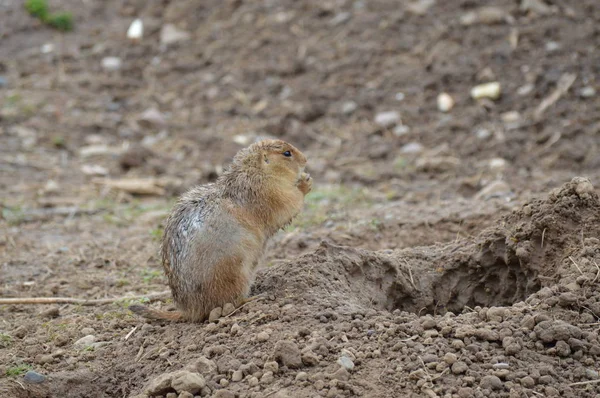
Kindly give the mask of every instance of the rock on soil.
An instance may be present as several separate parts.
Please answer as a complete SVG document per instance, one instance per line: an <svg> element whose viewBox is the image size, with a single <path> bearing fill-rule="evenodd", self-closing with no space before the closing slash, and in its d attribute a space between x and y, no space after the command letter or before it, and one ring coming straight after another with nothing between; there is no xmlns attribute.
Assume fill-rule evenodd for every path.
<svg viewBox="0 0 600 398"><path fill-rule="evenodd" d="M295 342L284 340L279 340L275 345L273 353L273 358L278 361L284 366L291 368L297 368L302 367L302 362L301 353L299 348Z"/></svg>

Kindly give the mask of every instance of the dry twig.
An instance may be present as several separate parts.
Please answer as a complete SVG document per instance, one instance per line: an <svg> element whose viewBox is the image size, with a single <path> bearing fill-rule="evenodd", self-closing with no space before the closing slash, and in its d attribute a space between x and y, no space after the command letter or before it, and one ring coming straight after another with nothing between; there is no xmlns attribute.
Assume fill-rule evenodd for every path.
<svg viewBox="0 0 600 398"><path fill-rule="evenodd" d="M538 105L534 112L534 117L536 120L540 119L542 115L547 109L558 101L570 88L576 79L576 75L574 74L564 73L560 78L557 83L555 90Z"/></svg>
<svg viewBox="0 0 600 398"><path fill-rule="evenodd" d="M0 298L0 305L21 304L75 304L85 306L90 306L110 304L124 300L133 300L148 299L150 302L159 300L170 296L170 291L159 292L146 295L132 296L127 296L103 299L81 299L62 297L40 297L18 298Z"/></svg>

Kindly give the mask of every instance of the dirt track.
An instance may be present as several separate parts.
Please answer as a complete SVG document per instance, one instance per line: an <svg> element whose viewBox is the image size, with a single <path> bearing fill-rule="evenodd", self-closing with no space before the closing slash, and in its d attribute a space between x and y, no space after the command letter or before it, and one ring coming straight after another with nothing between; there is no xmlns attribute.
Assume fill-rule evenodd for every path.
<svg viewBox="0 0 600 398"><path fill-rule="evenodd" d="M146 323L127 311L128 300L105 306L0 306L0 396L5 397L311 397L315 396L594 397L600 394L600 289L600 202L596 193L600 175L600 123L598 30L600 7L595 1L497 1L491 11L472 1L398 3L393 1L287 1L271 2L217 1L191 2L91 1L74 8L76 31L63 36L36 23L16 0L0 3L0 231L0 296L101 298L148 294L166 290L157 252L162 223L176 196L192 185L214 180L238 149L262 135L287 139L306 152L315 185L301 217L275 237L253 290L264 297L215 322L201 325ZM475 101L468 94L474 85L498 80L502 97ZM108 187L107 181L142 178L146 196ZM143 19L146 33L140 44L128 43L125 33L135 16ZM183 33L179 42L161 45L161 30L170 23ZM450 113L439 112L435 100L442 91L450 94L456 103ZM46 377L41 384L28 383L22 374L30 369ZM120 70L109 71L102 64L107 56L121 59ZM382 126L381 113L396 112L400 117ZM67 9L70 2L51 1L52 8ZM556 89L570 81L563 93Z"/></svg>

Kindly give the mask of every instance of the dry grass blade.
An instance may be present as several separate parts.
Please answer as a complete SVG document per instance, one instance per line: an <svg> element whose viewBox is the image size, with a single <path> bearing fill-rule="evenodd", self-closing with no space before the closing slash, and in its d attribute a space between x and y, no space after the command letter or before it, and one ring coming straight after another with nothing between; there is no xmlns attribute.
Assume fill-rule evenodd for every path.
<svg viewBox="0 0 600 398"><path fill-rule="evenodd" d="M538 105L534 112L534 117L536 120L540 119L544 112L550 107L558 101L570 88L577 78L575 74L564 73L558 81L555 90Z"/></svg>
<svg viewBox="0 0 600 398"><path fill-rule="evenodd" d="M582 276L583 274L583 273L579 266L578 265L573 259L570 255L569 258L571 261L575 266L581 274Z"/></svg>
<svg viewBox="0 0 600 398"><path fill-rule="evenodd" d="M579 382L577 382L569 384L569 386L577 386L584 385L595 384L600 383L600 379L595 379L597 380L591 380Z"/></svg>
<svg viewBox="0 0 600 398"><path fill-rule="evenodd" d="M595 277L592 282L593 283L595 283L597 281L600 276L600 267L596 262L595 260L594 263L594 264L597 269L597 273Z"/></svg>

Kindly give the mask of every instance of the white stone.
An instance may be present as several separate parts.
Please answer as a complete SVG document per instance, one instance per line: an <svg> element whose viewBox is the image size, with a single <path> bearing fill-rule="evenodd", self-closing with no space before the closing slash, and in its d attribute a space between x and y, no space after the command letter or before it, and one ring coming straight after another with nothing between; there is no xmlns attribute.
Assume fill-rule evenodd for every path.
<svg viewBox="0 0 600 398"><path fill-rule="evenodd" d="M595 87L587 86L585 87L584 87L580 90L579 95L584 98L588 98L593 97L596 95L596 90L593 88Z"/></svg>
<svg viewBox="0 0 600 398"><path fill-rule="evenodd" d="M47 193L55 193L60 191L60 187L59 185L56 181L52 180L48 180L46 184L45 183L44 191Z"/></svg>
<svg viewBox="0 0 600 398"><path fill-rule="evenodd" d="M239 134L241 135L236 135L232 138L234 142L240 145L245 146L249 145L250 143L253 139L254 138L246 134Z"/></svg>
<svg viewBox="0 0 600 398"><path fill-rule="evenodd" d="M350 114L354 112L357 109L358 105L353 101L346 101L342 106L341 110L343 114Z"/></svg>
<svg viewBox="0 0 600 398"><path fill-rule="evenodd" d="M41 53L46 54L50 53L54 51L54 45L51 43L47 43L41 46Z"/></svg>
<svg viewBox="0 0 600 398"><path fill-rule="evenodd" d="M511 111L501 114L501 117L504 123L513 123L518 122L521 118L521 116L519 112L515 111Z"/></svg>
<svg viewBox="0 0 600 398"><path fill-rule="evenodd" d="M393 131L394 135L398 137L408 134L410 131L410 130L409 126L403 125L401 124L395 127L394 127Z"/></svg>
<svg viewBox="0 0 600 398"><path fill-rule="evenodd" d="M345 356L341 356L338 360L338 364L342 366L344 368L349 371L351 371L353 370L355 365L353 361L349 358Z"/></svg>
<svg viewBox="0 0 600 398"><path fill-rule="evenodd" d="M127 32L127 38L133 41L138 41L142 39L144 31L143 23L141 19L138 18L133 21L130 26Z"/></svg>
<svg viewBox="0 0 600 398"><path fill-rule="evenodd" d="M529 94L533 91L534 87L534 85L532 84L527 84L523 86L522 86L517 89L517 94L521 96L525 96Z"/></svg>
<svg viewBox="0 0 600 398"><path fill-rule="evenodd" d="M560 43L554 41L550 41L546 43L545 47L547 52L553 52L559 50L561 47Z"/></svg>
<svg viewBox="0 0 600 398"><path fill-rule="evenodd" d="M162 27L160 34L160 40L161 44L168 45L178 42L183 41L189 40L191 38L191 34L183 30L178 29L172 24L167 24Z"/></svg>
<svg viewBox="0 0 600 398"><path fill-rule="evenodd" d="M491 171L496 172L502 172L506 168L506 164L507 164L506 160L501 158L494 158L489 161L489 167Z"/></svg>
<svg viewBox="0 0 600 398"><path fill-rule="evenodd" d="M422 152L424 148L423 149L423 145L417 142L410 142L402 147L401 149L401 153L409 154L413 154Z"/></svg>
<svg viewBox="0 0 600 398"><path fill-rule="evenodd" d="M472 88L470 93L471 97L475 100L485 98L493 99L494 100L499 98L501 94L501 87L499 82L492 82L479 85Z"/></svg>
<svg viewBox="0 0 600 398"><path fill-rule="evenodd" d="M520 7L521 10L526 11L531 11L541 15L546 15L552 12L552 9L541 0L522 0Z"/></svg>
<svg viewBox="0 0 600 398"><path fill-rule="evenodd" d="M109 171L105 167L98 165L93 165L85 164L81 166L81 170L84 174L88 175L97 176L103 176L108 175Z"/></svg>
<svg viewBox="0 0 600 398"><path fill-rule="evenodd" d="M491 137L492 136L492 132L490 130L483 128L478 128L475 133L478 139L485 140Z"/></svg>
<svg viewBox="0 0 600 398"><path fill-rule="evenodd" d="M154 127L155 128L164 127L166 124L166 120L163 114L155 107L152 107L145 110L139 117L138 122L142 127L146 128L150 128Z"/></svg>
<svg viewBox="0 0 600 398"><path fill-rule="evenodd" d="M102 59L101 64L102 64L102 68L106 70L107 71L116 71L120 70L122 66L122 62L120 58L110 56L112 57L106 57Z"/></svg>
<svg viewBox="0 0 600 398"><path fill-rule="evenodd" d="M398 112L394 111L390 111L386 112L381 112L375 115L375 123L381 126L386 128L391 127L397 124L400 120L400 116Z"/></svg>
<svg viewBox="0 0 600 398"><path fill-rule="evenodd" d="M448 94L444 92L438 95L437 100L437 105L438 109L442 112L448 112L454 107L455 103L453 98Z"/></svg>
<svg viewBox="0 0 600 398"><path fill-rule="evenodd" d="M436 1L434 0L416 0L406 5L406 9L410 12L416 15L425 15L431 7L435 5Z"/></svg>

